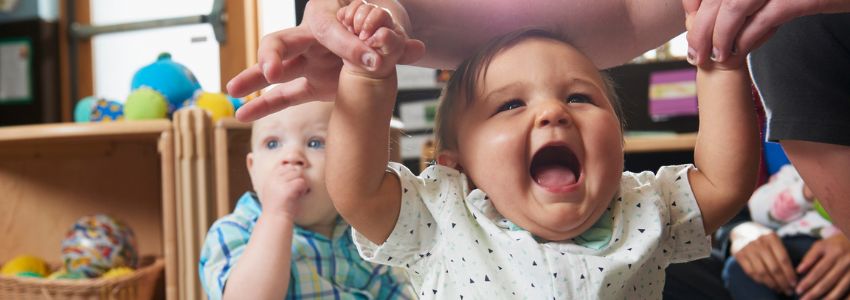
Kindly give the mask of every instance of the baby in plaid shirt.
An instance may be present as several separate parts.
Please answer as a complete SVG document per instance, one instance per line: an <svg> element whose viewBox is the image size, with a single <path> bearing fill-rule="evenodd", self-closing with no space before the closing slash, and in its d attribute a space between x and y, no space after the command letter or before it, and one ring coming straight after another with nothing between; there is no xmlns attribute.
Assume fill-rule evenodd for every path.
<svg viewBox="0 0 850 300"><path fill-rule="evenodd" d="M350 226L340 218L329 197L324 181L325 145L328 124L333 104L325 102L314 102L275 113L255 122L251 139L252 152L247 155L246 160L254 191L243 194L232 213L216 221L211 227L206 237L199 265L201 282L210 299L234 298L245 299L371 299L413 299L412 291L407 283L396 278L389 267L371 264L360 257L352 241Z"/></svg>

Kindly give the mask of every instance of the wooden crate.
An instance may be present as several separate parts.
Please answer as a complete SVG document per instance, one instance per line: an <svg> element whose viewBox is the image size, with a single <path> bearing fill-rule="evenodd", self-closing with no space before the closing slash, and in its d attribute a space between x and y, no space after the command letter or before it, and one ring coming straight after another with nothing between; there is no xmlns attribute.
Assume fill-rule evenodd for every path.
<svg viewBox="0 0 850 300"><path fill-rule="evenodd" d="M80 124L55 124L20 126L0 128L0 234L3 238L0 248L0 261L6 261L17 255L28 254L39 256L48 261L60 261L62 236L79 217L98 213L110 214L126 222L135 231L140 255L150 255L165 258L164 286L160 286L157 291L159 298L177 299L178 277L175 202L175 177L172 126L168 120L151 121Z"/></svg>

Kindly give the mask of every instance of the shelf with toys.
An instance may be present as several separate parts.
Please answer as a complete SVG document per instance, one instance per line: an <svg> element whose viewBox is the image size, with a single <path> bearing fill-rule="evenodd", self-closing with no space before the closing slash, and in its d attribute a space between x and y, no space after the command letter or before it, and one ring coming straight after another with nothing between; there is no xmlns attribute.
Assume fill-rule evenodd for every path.
<svg viewBox="0 0 850 300"><path fill-rule="evenodd" d="M50 274L64 266L82 270L104 259L96 254L72 264L73 255L87 254L79 249L69 250L68 245L75 242L74 228L81 229L75 223L82 218L102 214L108 215L132 230L135 242L123 246L134 248L138 259L149 257L155 258L139 265L135 275L117 279L60 280L37 278L20 278L12 264L4 264L4 274L0 276L0 298L24 298L28 295L45 295L56 297L99 292L125 299L154 296L161 298L177 288L175 263L177 249L174 208L175 193L171 125L166 119L125 124L56 124L19 126L0 128L0 194L4 199L0 207L1 233L6 242L0 244L0 262L8 262L23 255L36 257L50 264ZM119 259L122 248L106 247L102 255L116 256L114 266L122 265L121 261L132 266L126 258ZM93 240L100 227L93 226L84 232ZM92 241L76 240L78 246ZM49 270L42 270L39 275L46 276ZM118 232L113 225L107 232Z"/></svg>

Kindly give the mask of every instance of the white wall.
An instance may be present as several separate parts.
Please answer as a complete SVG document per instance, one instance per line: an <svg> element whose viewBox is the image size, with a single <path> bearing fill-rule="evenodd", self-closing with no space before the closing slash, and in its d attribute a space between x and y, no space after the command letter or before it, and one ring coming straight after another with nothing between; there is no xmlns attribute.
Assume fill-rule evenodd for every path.
<svg viewBox="0 0 850 300"><path fill-rule="evenodd" d="M170 52L173 60L184 65L191 70L198 79L203 89L212 92L220 92L220 78L219 47L209 23L165 28L98 35L92 39L95 95L123 102L129 94L133 74L139 69L155 61L160 52ZM208 14L212 7L213 0L91 0L91 12L92 24L103 25L166 18ZM89 95L78 95L84 97Z"/></svg>

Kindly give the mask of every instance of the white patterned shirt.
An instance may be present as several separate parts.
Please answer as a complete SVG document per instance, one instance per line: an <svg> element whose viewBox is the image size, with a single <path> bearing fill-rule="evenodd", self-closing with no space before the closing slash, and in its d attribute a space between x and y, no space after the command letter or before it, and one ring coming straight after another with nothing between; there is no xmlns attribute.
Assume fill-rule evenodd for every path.
<svg viewBox="0 0 850 300"><path fill-rule="evenodd" d="M540 242L527 231L511 230L508 221L498 213L482 190L468 191L466 176L453 169L441 166L431 166L417 177L402 165L390 164L390 169L399 176L402 192L400 215L392 232L383 245L376 245L354 230L354 240L361 255L369 261L406 268L418 295L423 299L628 299L661 298L667 264L693 260L708 256L710 249L709 240L704 231L701 215L688 181L687 174L692 165L662 167L656 175L651 172L636 173L624 172L619 193L608 208L613 230L609 243L598 250L581 246L572 241L560 242Z"/></svg>

